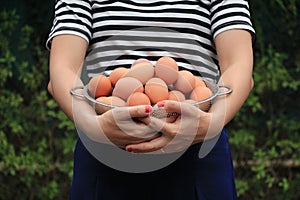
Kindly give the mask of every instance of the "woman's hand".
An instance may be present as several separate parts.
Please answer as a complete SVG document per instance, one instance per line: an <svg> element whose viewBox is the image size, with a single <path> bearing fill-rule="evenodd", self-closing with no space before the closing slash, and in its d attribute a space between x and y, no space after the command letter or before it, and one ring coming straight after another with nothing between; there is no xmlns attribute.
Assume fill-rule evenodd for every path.
<svg viewBox="0 0 300 200"><path fill-rule="evenodd" d="M145 153L149 152L158 153L162 153L166 152L169 153L182 151L189 147L192 144L197 143L203 141L206 136L208 132L209 124L211 123L212 115L213 114L202 111L198 108L188 103L182 103L174 101L165 101L157 104L168 112L176 112L179 114L177 118L173 123L169 123L164 120L155 118L154 117L141 119L144 123L148 125L151 129L160 130L162 134L161 136L150 141L145 142L138 144L132 144L126 146L126 150L136 153ZM160 151L156 150L163 149Z"/></svg>
<svg viewBox="0 0 300 200"><path fill-rule="evenodd" d="M100 127L103 132L109 140L110 142L119 147L124 148L129 144L133 144L145 142L158 137L160 134L156 131L152 129L147 125L138 120L149 120L149 114L152 109L152 106L133 106L131 107L120 107L112 109L106 112L98 117Z"/></svg>
<svg viewBox="0 0 300 200"><path fill-rule="evenodd" d="M152 107L147 105L145 106L119 107L114 108L106 112L101 115L97 115L94 108L88 104L87 100L78 97L74 97L72 103L73 101L73 116L74 122L76 127L83 132L92 140L101 143L112 144L124 149L126 145L131 144L139 143L147 141L159 136L158 132L152 129L148 126L137 119L144 119L149 118L149 115L152 110Z"/></svg>
<svg viewBox="0 0 300 200"><path fill-rule="evenodd" d="M252 72L253 66L253 58L251 34L244 30L235 29L231 30L225 31L216 36L215 41L221 73L218 83L224 85L230 86L233 90L232 94L222 97L218 97L214 100L213 104L208 113L204 112L193 106L185 103L179 103L166 101L164 108L168 111L175 111L180 114L177 120L173 123L169 123L156 119L152 118L150 123L146 118L144 123L147 123L154 129L161 126L162 136L151 141L133 145L129 145L125 148L129 151L144 153L145 152L151 152L163 147L163 151L177 151L187 148L190 144L212 138L218 135L223 127L234 117L245 101L253 86Z"/></svg>

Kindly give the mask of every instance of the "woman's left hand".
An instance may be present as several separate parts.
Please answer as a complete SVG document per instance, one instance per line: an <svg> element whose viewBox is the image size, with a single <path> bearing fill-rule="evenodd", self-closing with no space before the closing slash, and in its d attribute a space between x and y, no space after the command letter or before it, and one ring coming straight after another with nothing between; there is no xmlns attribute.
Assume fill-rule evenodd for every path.
<svg viewBox="0 0 300 200"><path fill-rule="evenodd" d="M197 143L203 141L206 135L211 119L211 113L204 112L192 104L180 102L172 101L164 101L157 104L167 112L175 112L179 114L175 121L170 123L163 119L159 119L154 117L139 119L152 128L162 133L161 136L150 141L144 142L137 144L131 144L126 146L126 150L131 152L138 153L150 153L148 152L157 153L169 153L182 151L188 148L192 144Z"/></svg>

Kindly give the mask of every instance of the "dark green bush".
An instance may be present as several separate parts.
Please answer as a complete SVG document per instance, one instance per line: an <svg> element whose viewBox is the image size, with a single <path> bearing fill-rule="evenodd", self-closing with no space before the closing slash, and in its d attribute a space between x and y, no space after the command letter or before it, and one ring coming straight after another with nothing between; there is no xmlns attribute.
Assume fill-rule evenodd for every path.
<svg viewBox="0 0 300 200"><path fill-rule="evenodd" d="M229 127L231 131L230 141L232 148L233 154L237 167L236 173L238 190L240 199L248 199L255 200L266 199L279 200L286 199L295 200L300 198L299 186L300 182L299 170L300 166L300 106L299 102L300 70L300 62L299 58L300 50L300 16L299 7L300 5L298 1L251 1L253 20L257 33L255 48L255 63L254 74L255 86L245 105L234 120L230 123Z"/></svg>
<svg viewBox="0 0 300 200"><path fill-rule="evenodd" d="M55 102L48 94L46 89L48 78L48 53L43 46L35 42L34 37L36 33L30 26L26 25L22 26L19 22L19 18L15 10L9 11L2 10L0 14L0 75L0 109L1 113L0 138L0 199L66 199L70 184L70 180L72 169L72 152L76 135L73 126L67 119L65 115L60 111Z"/></svg>

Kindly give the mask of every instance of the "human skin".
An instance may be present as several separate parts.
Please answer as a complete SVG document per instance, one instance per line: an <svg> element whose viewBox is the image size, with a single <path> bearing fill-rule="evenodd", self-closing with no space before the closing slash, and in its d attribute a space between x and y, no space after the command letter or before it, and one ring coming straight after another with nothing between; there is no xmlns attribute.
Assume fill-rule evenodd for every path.
<svg viewBox="0 0 300 200"><path fill-rule="evenodd" d="M81 69L87 46L87 42L80 37L73 35L60 35L53 38L50 54L50 60L49 64L50 72L50 80L48 86L48 90L60 107L70 119L75 123L76 127L85 133L92 140L103 143L112 144L112 142L119 147L125 148L124 147L129 144L139 143L153 138L158 136L159 134L143 123L137 123L131 119L134 118L140 118L140 119L149 117L149 112L151 111L151 107L147 106L138 106L123 108L115 108L101 115L97 115L93 107L89 105L86 99L82 98L74 97L69 93L71 89L76 86L84 86L80 78Z"/></svg>
<svg viewBox="0 0 300 200"><path fill-rule="evenodd" d="M135 106L127 108L115 108L101 115L97 115L94 110L85 99L72 97L70 90L75 86L83 85L79 77L87 46L87 42L83 39L77 36L71 35L60 35L53 38L50 56L50 80L48 89L61 108L75 124L80 129L91 139L98 142L111 144L111 142L120 147L126 147L126 151L131 151L137 153L143 153L154 152L164 147L166 152L173 152L180 151L186 148L191 144L198 143L217 136L221 130L234 116L243 104L247 97L253 87L252 71L253 67L253 57L251 36L249 32L242 30L230 30L219 34L215 39L216 46L219 60L221 75L219 83L233 88L233 92L229 95L225 97L218 97L212 106L209 112L204 112L188 103L182 103L171 101L166 101L160 104L167 111L176 112L180 114L175 122L169 123L149 116L149 108L144 106ZM134 117L140 119L141 123L137 123L131 119Z"/></svg>
<svg viewBox="0 0 300 200"><path fill-rule="evenodd" d="M230 86L234 91L229 95L217 98L208 112L204 112L188 103L183 103L172 101L164 101L159 104L168 112L178 112L180 115L174 123L169 123L153 118L146 118L141 120L152 128L157 130L159 126L162 135L150 141L137 144L132 144L127 146L125 150L136 153L141 153L154 152L164 147L164 152L172 152L184 150L191 144L197 143L216 137L224 126L233 118L246 100L254 85L252 76L253 66L253 55L251 34L244 30L236 30L224 31L215 37L215 43L219 61L221 77L218 84Z"/></svg>

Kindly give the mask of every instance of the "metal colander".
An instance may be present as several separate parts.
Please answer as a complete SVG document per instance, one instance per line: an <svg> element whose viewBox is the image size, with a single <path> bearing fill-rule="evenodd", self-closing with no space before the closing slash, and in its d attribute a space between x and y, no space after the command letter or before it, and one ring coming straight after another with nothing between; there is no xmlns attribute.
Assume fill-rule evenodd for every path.
<svg viewBox="0 0 300 200"><path fill-rule="evenodd" d="M221 96L229 94L234 90L231 87L223 85L218 85L215 83L206 79L202 79L210 90L211 90L212 94L210 97L201 101L191 103L191 104L196 106L209 102L209 105L211 105L213 101L217 96ZM81 98L85 98L88 100L92 103L101 105L106 107L113 108L111 109L118 107L118 106L105 103L98 101L92 97L89 93L88 88L88 84L84 86L77 86L71 89L70 92L73 96L76 96ZM173 116L177 116L178 114L174 112L170 113L166 112L165 110L157 107L154 107L153 112L152 110L151 116L158 118L167 118ZM82 94L77 92L78 90L82 90ZM220 90L222 89L223 91Z"/></svg>

